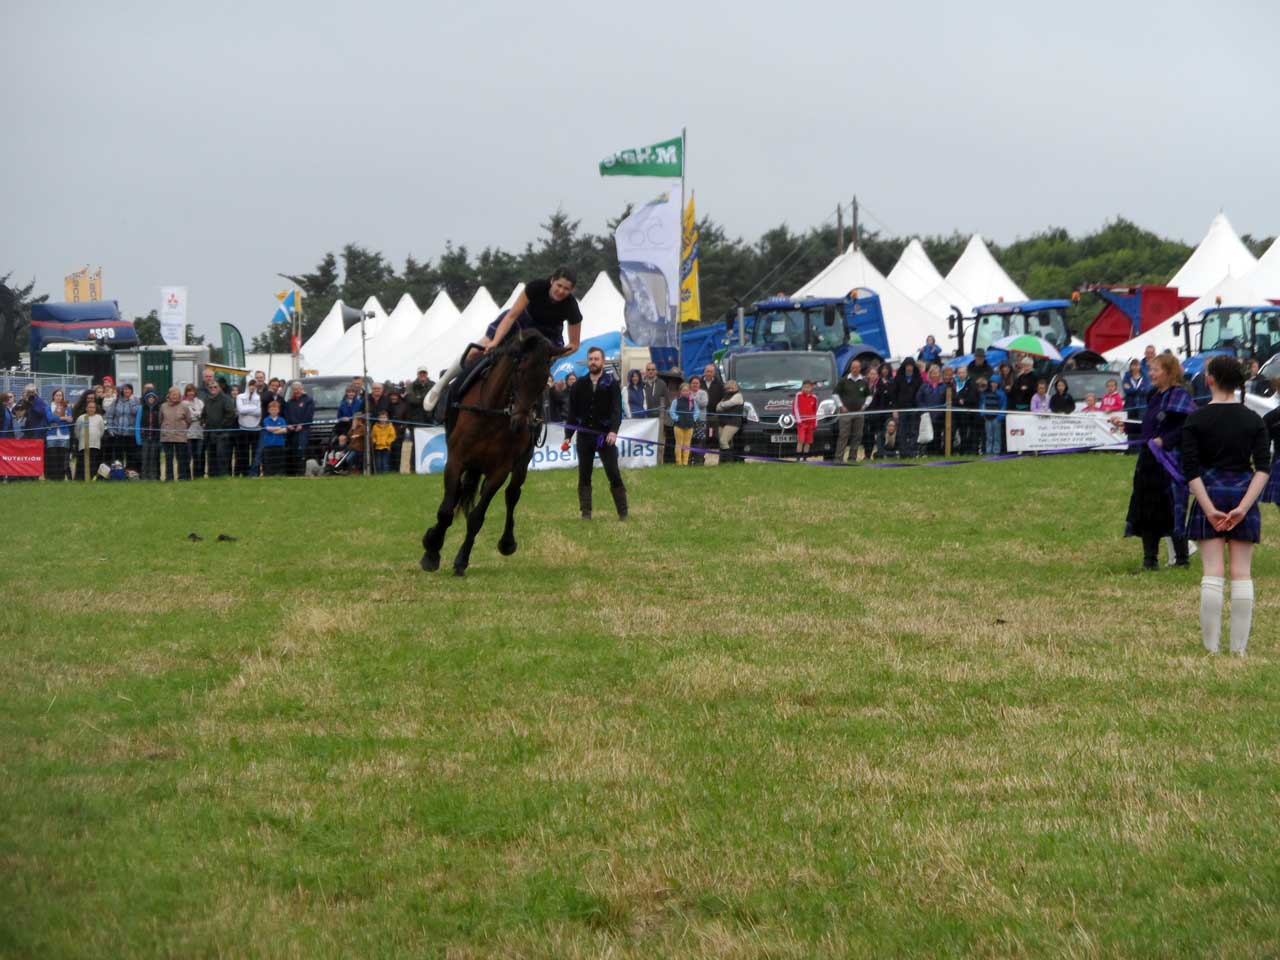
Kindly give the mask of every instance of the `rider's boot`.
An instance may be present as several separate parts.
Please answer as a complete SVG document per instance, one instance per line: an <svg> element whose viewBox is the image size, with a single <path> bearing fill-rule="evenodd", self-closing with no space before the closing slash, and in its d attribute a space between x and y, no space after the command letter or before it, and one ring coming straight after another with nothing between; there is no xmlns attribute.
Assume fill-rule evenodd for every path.
<svg viewBox="0 0 1280 960"><path fill-rule="evenodd" d="M580 484L578 487L578 496L582 520L590 520L592 515L592 489L590 484Z"/></svg>
<svg viewBox="0 0 1280 960"><path fill-rule="evenodd" d="M430 415L436 408L439 400L446 390L451 381L461 373L463 363L459 359L454 361L448 369L431 389L424 399L424 408Z"/></svg>
<svg viewBox="0 0 1280 960"><path fill-rule="evenodd" d="M622 485L610 488L617 512L620 520L626 520L628 515L628 505L626 488Z"/></svg>

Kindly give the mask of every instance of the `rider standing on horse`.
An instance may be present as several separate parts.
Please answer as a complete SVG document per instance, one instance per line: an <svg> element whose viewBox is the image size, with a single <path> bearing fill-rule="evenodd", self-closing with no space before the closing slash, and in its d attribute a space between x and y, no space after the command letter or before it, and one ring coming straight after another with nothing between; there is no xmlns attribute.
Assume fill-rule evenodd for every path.
<svg viewBox="0 0 1280 960"><path fill-rule="evenodd" d="M588 375L578 379L569 392L569 408L562 450L567 450L576 433L578 461L578 494L582 519L590 519L592 510L592 490L591 481L595 455L599 456L607 477L619 518L625 520L628 513L627 493L619 470L616 437L622 421L622 407L620 383L604 369L604 351L594 345L587 354Z"/></svg>
<svg viewBox="0 0 1280 960"><path fill-rule="evenodd" d="M548 339L553 346L552 359L572 353L579 348L582 317L578 303L572 294L576 283L576 274L571 268L559 267L549 278L529 281L512 306L489 325L479 345L487 354L501 344L515 326L520 330L536 330ZM459 359L443 374L424 402L425 410L432 411L452 380L463 370L463 360ZM566 321L569 325L569 345L564 345L563 328ZM468 363L474 358L475 350L465 359Z"/></svg>

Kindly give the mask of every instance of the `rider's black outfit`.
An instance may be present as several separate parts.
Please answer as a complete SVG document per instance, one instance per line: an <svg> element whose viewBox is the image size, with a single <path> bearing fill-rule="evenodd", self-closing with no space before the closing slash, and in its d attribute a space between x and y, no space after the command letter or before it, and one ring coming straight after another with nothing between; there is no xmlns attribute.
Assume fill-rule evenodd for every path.
<svg viewBox="0 0 1280 960"><path fill-rule="evenodd" d="M599 455L610 484L611 492L620 518L626 519L628 507L625 487L619 470L617 446L605 443L605 435L618 432L622 421L622 406L620 384L608 372L602 372L598 381L593 382L589 375L580 377L569 390L568 413L566 420L565 439L572 441L576 432L579 477L578 490L581 513L584 518L590 518L592 505L591 479L595 455Z"/></svg>

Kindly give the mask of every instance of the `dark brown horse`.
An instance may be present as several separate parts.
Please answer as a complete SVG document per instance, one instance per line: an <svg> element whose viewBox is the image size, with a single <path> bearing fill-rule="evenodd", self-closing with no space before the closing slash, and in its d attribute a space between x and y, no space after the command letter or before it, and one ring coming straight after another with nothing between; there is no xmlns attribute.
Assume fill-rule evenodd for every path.
<svg viewBox="0 0 1280 960"><path fill-rule="evenodd" d="M510 477L506 492L506 523L497 548L506 557L518 549L514 533L514 514L528 470L538 432L542 400L550 370L553 347L547 339L534 330L507 337L486 377L471 384L458 400L456 419L449 432L444 480L444 497L438 509L436 523L423 536L424 553L420 562L424 571L437 571L445 536L456 515L466 516L466 537L454 561L454 576L464 576L471 552L491 500Z"/></svg>

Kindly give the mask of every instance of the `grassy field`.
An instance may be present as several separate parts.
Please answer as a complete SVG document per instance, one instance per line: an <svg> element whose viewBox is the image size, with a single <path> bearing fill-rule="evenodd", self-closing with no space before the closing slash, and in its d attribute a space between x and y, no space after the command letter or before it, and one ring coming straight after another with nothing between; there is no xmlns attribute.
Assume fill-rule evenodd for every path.
<svg viewBox="0 0 1280 960"><path fill-rule="evenodd" d="M1249 659L1210 658L1199 648L1198 569L1138 574L1140 547L1120 538L1132 459L1101 454L938 469L842 470L763 466L631 472L632 520L608 520L601 475L595 522L578 522L571 473L531 475L518 519L519 553L499 557L500 511L492 511L466 579L418 571L419 539L439 499L438 478L215 481L184 485L28 485L0 488L8 519L0 539L8 572L0 642L0 956L525 957L1280 956L1280 592L1277 551L1264 548L1255 572L1259 598Z"/></svg>

